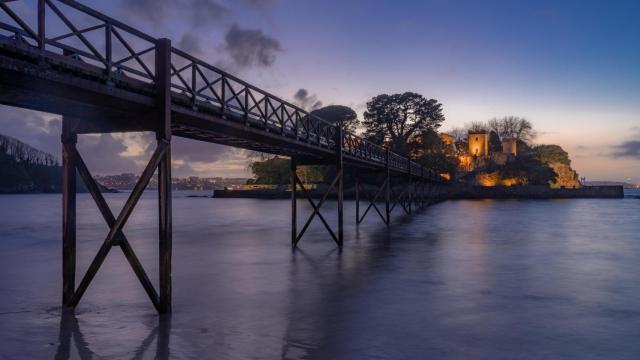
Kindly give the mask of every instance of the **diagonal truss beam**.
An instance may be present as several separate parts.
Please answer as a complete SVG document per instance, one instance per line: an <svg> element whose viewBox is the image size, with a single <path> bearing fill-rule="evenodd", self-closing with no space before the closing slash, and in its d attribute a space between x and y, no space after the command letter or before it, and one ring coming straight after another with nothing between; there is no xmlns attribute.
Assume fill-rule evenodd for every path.
<svg viewBox="0 0 640 360"><path fill-rule="evenodd" d="M339 171L336 175L331 184L326 190L318 204L316 205L311 196L295 172L292 175L295 181L302 190L306 198L312 207L313 211L300 232L296 237L293 246L295 247L300 240L315 217L317 215L320 219L331 236L338 246L341 246L340 241L326 221L320 211L328 196L343 175L343 171ZM291 191L296 191L295 186Z"/></svg>
<svg viewBox="0 0 640 360"><path fill-rule="evenodd" d="M396 196L395 197L395 192L392 188L391 191L391 195L394 199L392 203L391 207L389 211L391 213L398 204L400 204L406 214L410 214L410 212L407 207L405 203L405 199L404 196L407 191L408 187L406 187Z"/></svg>
<svg viewBox="0 0 640 360"><path fill-rule="evenodd" d="M386 218L379 209L376 204L377 200L384 191L389 180L385 178L385 181L380 186L372 198L370 192L364 192L367 197L369 203L367 207L361 217L359 215L359 211L357 211L356 216L356 223L359 224L362 222L372 207L376 211L385 224L388 225L387 219ZM360 181L356 181L356 189L359 194L361 187ZM356 201L359 202L359 197Z"/></svg>
<svg viewBox="0 0 640 360"><path fill-rule="evenodd" d="M122 233L123 228L154 173L160 164L170 143L165 140L159 140L158 145L147 165L124 206L112 226L110 226L110 230L99 250L79 285L66 305L75 307L77 305L101 266L113 245L120 245L139 278L148 294L157 309L159 309L159 301L155 290L151 291L152 286L126 239ZM101 208L101 211L108 209L108 205L106 208ZM99 208L107 203L99 204ZM87 171L84 176L90 176ZM79 166L85 170L86 166ZM109 223L108 215L105 219ZM120 242L115 242L117 238Z"/></svg>
<svg viewBox="0 0 640 360"><path fill-rule="evenodd" d="M158 310L159 306L159 297L153 285L137 257L125 235L120 230L116 236L114 245L119 245L132 268L142 285L151 301ZM109 228L113 228L116 223L116 219L101 192L96 182L90 173L80 154L75 149L75 153L77 164L77 170L101 213Z"/></svg>

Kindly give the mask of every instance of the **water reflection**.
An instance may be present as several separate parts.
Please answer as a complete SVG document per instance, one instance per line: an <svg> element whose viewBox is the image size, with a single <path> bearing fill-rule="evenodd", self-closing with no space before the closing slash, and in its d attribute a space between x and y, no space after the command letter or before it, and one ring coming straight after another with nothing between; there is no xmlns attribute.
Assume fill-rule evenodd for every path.
<svg viewBox="0 0 640 360"><path fill-rule="evenodd" d="M85 340L79 326L78 321L73 311L68 309L63 309L60 316L59 337L59 344L55 356L55 360L66 360L71 358L71 341L74 340L75 347L81 359L91 359L94 354Z"/></svg>
<svg viewBox="0 0 640 360"><path fill-rule="evenodd" d="M50 311L43 318L41 309L55 306L59 297L59 218L31 217L18 196L4 205L0 199L0 271L7 276L0 277L0 358L15 359L122 359L203 359L309 359L502 358L513 355L523 359L556 358L639 358L640 346L636 339L640 329L640 273L636 271L640 256L640 241L636 224L630 225L629 214L640 214L640 203L636 200L446 202L410 217L397 212L389 229L376 217L368 217L360 227L345 221L345 249L339 252L319 221L314 223L296 251L290 251L289 202L244 200L174 199L174 312L171 318L157 316L122 255L110 256L74 316ZM148 221L156 216L156 198L143 198L131 221L131 240L151 277L157 274L157 225ZM94 232L79 238L80 268L86 267L96 248ZM104 225L80 218L88 233ZM335 207L327 206L327 221L335 223ZM59 208L58 197L44 205ZM353 214L355 209L347 203L344 214ZM91 198L79 198L91 206Z"/></svg>
<svg viewBox="0 0 640 360"><path fill-rule="evenodd" d="M78 319L73 309L64 308L61 310L58 341L58 345L54 359L57 360L68 360L76 357L72 355L72 341L79 358L83 360L87 359L102 358L93 351L81 330ZM137 360L150 358L150 354L151 344L156 343L154 358L162 360L171 358L170 347L171 315L163 315L158 317L156 326L152 328L136 350L131 358L133 360Z"/></svg>

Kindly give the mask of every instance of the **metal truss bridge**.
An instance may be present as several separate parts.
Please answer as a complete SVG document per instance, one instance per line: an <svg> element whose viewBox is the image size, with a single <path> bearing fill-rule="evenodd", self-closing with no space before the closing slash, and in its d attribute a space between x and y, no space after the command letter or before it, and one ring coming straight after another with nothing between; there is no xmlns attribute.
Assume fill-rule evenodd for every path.
<svg viewBox="0 0 640 360"><path fill-rule="evenodd" d="M343 243L343 216L344 168L348 166L384 179L375 192L369 196L367 209L360 215L361 181L356 182L357 224L373 209L388 226L391 213L398 203L407 214L428 200L427 186L446 183L440 176L414 162L343 129L341 124L331 123L185 52L172 47L170 39L153 37L77 2L69 0L46 0L14 1L0 0L0 103L7 105L62 115L63 181L63 305L73 307L77 305L112 247L120 247L157 310L162 314L171 310L171 258L172 236L171 207L171 136L177 136L291 157L291 182L310 202L313 212L299 233L297 227L297 192L292 190L292 245L296 247L312 220L317 216L340 248ZM78 134L151 131L156 133L157 146L128 200L119 214L114 215L76 148ZM159 292L155 289L137 258L122 229L156 170L158 174L159 208ZM109 231L88 270L76 288L76 172L81 177L108 225ZM296 166L309 164L326 164L336 166L336 176L322 198L316 204L296 174ZM319 211L332 191L337 194L338 228L337 235ZM402 191L397 195L392 184L393 179L401 179ZM386 202L382 212L375 203Z"/></svg>

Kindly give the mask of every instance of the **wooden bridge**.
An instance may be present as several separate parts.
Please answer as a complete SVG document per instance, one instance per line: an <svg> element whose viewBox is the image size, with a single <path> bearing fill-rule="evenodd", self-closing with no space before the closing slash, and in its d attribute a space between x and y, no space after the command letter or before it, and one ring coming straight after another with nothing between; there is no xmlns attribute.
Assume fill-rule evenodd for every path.
<svg viewBox="0 0 640 360"><path fill-rule="evenodd" d="M446 182L440 176L412 161L344 130L342 124L330 123L172 46L170 40L155 38L72 0L36 0L28 2L0 0L0 103L7 105L62 115L63 181L63 305L72 307L76 306L112 247L120 247L157 310L163 314L171 310L171 253L172 241L171 202L171 136L178 136L291 157L291 183L301 188L314 211L299 232L297 228L297 192L292 190L292 245L296 247L310 223L317 215L339 247L343 244L343 184L345 165L363 172L379 173L384 180L368 200L368 208L360 215L360 181L356 185L357 210L356 219L359 224L373 208L388 226L390 214L398 203L407 214L426 200L425 185ZM122 210L117 216L112 213L76 147L78 135L87 134L134 131L154 131L157 139L157 147ZM122 229L157 168L158 175L159 209L159 292L153 287ZM87 272L76 288L76 171L85 183L110 229ZM307 193L296 173L296 166L310 164L327 164L336 166L336 176L322 198L316 203ZM331 192L337 193L338 219L337 235L320 212ZM392 179L401 179L405 184L400 194L394 194ZM383 197L385 205L383 212L376 205Z"/></svg>

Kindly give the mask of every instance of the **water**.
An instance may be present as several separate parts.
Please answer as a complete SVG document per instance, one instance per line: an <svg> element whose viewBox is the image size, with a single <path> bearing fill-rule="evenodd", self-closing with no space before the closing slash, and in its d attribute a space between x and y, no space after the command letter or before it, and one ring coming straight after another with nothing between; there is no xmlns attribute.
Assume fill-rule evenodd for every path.
<svg viewBox="0 0 640 360"><path fill-rule="evenodd" d="M269 200L188 198L184 192L174 193L173 314L169 317L158 317L118 247L113 249L73 316L61 312L60 195L0 195L0 359L94 358L107 359L417 359L432 358L455 359L636 359L640 357L640 200L462 201L441 203L409 218L396 215L389 231L372 212L358 229L354 224L354 204L346 203L346 244L339 253L317 219L295 253L290 250L289 201ZM157 279L157 213L155 193L145 194L124 230L150 276ZM87 194L78 198L78 276L82 275L108 230ZM113 209L122 206L127 194L106 194ZM335 224L335 203L328 202L326 216L330 224Z"/></svg>

